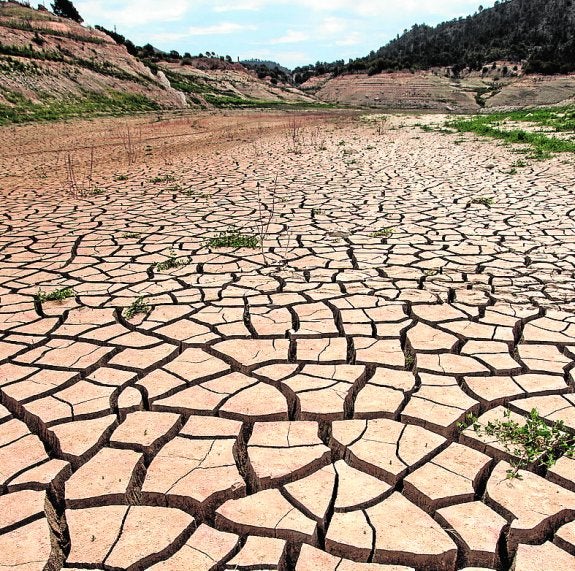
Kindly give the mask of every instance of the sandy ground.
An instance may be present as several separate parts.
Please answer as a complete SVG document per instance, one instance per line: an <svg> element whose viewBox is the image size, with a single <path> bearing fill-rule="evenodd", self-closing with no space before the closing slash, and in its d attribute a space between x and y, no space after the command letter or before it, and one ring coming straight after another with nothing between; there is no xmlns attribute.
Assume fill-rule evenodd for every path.
<svg viewBox="0 0 575 571"><path fill-rule="evenodd" d="M353 114L249 112L117 119L1 129L0 167L2 196L0 295L0 567L10 569L203 569L355 570L568 569L575 566L575 461L564 456L548 469L532 462L512 481L505 476L518 451L459 425L472 412L481 424L500 419L506 406L520 424L534 407L548 423L562 419L568 432L575 432L575 309L573 199L573 159L563 156L517 168L514 150L478 138L420 130L417 117L363 118ZM217 248L212 239L236 231L259 244L254 248ZM38 298L64 288L72 290L61 302ZM125 311L136 302L143 311L130 317Z"/></svg>

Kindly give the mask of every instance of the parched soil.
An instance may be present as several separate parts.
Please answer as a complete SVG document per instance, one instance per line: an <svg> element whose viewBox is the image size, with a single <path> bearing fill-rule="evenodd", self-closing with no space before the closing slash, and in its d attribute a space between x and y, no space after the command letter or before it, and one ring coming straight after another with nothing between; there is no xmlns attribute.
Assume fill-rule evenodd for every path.
<svg viewBox="0 0 575 571"><path fill-rule="evenodd" d="M512 481L505 477L516 452L459 425L471 412L485 424L508 408L520 422L535 407L548 422L563 420L567 431L575 432L575 291L573 158L564 156L515 168L514 150L474 137L422 131L416 118L365 119L349 113L290 114L255 112L134 118L1 129L0 163L2 202L0 297L0 567L13 570L80 569L371 571L485 569L569 569L575 567L575 460L563 457L548 470L530 466ZM260 241L256 248L216 248L213 238L223 235L235 240ZM45 299L59 290L63 300Z"/></svg>

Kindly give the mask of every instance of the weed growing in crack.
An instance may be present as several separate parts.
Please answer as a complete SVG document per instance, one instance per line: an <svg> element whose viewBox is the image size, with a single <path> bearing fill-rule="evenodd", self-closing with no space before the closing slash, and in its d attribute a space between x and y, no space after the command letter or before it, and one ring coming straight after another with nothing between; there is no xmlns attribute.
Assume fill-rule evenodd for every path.
<svg viewBox="0 0 575 571"><path fill-rule="evenodd" d="M213 248L249 248L254 249L258 247L260 243L258 237L254 235L242 234L239 229L232 227L217 236L209 239L208 247Z"/></svg>
<svg viewBox="0 0 575 571"><path fill-rule="evenodd" d="M134 239L142 237L141 236L141 234L142 233L129 231L122 234L122 238L130 239Z"/></svg>
<svg viewBox="0 0 575 571"><path fill-rule="evenodd" d="M482 196L481 197L477 197L470 199L466 205L466 208L468 208L472 205L480 205L484 206L489 209L491 208L491 207L494 203L494 199L490 197Z"/></svg>
<svg viewBox="0 0 575 571"><path fill-rule="evenodd" d="M152 184L157 184L171 182L175 182L176 180L174 176L170 175L165 175L163 176L157 176L150 179L149 182Z"/></svg>
<svg viewBox="0 0 575 571"><path fill-rule="evenodd" d="M138 314L148 314L151 309L149 305L145 302L143 297L138 297L129 307L125 308L123 312L123 316L127 319L131 319Z"/></svg>
<svg viewBox="0 0 575 571"><path fill-rule="evenodd" d="M41 303L52 301L61 301L75 296L75 292L72 288L68 287L66 288L59 289L49 293L43 292L40 288L36 295L36 299Z"/></svg>
<svg viewBox="0 0 575 571"><path fill-rule="evenodd" d="M506 451L518 458L510 463L514 466L507 471L507 479L522 479L519 469L524 469L533 464L539 467L549 468L555 464L559 457L566 456L573 458L575 454L575 442L572 436L565 429L564 421L558 421L548 424L540 415L537 409L532 409L526 419L525 424L521 424L511 419L511 411L506 408L502 420L489 421L486 425L482 425L474 415L468 415L467 422L479 436L485 435L496 438L504 447ZM461 423L465 429L467 423Z"/></svg>
<svg viewBox="0 0 575 571"><path fill-rule="evenodd" d="M370 237L375 238L388 238L392 236L394 232L394 228L390 227L386 228L384 228L375 232L373 232L370 236Z"/></svg>
<svg viewBox="0 0 575 571"><path fill-rule="evenodd" d="M172 269L183 267L189 264L190 259L186 257L182 258L178 258L176 254L173 250L169 250L168 259L162 262L154 264L154 268L159 272L163 272Z"/></svg>
<svg viewBox="0 0 575 571"><path fill-rule="evenodd" d="M277 174L271 189L263 188L259 181L256 183L256 195L258 207L258 222L256 223L257 239L257 243L259 243L263 260L267 265L267 261L264 243L266 238L269 233L270 226L275 215L277 196Z"/></svg>
<svg viewBox="0 0 575 571"><path fill-rule="evenodd" d="M119 174L114 177L114 181L118 181L118 182L122 181L126 181L130 178L127 175L123 174Z"/></svg>

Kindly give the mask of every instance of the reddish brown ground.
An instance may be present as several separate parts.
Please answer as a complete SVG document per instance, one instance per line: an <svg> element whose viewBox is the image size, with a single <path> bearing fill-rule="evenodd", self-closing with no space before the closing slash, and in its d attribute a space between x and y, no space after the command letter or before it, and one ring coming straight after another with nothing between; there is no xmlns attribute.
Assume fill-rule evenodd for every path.
<svg viewBox="0 0 575 571"><path fill-rule="evenodd" d="M505 477L519 452L459 424L472 412L482 423L503 418L505 407L520 424L534 407L548 423L562 419L569 434L575 433L575 304L572 157L513 167L518 155L487 141L421 130L410 117L365 121L351 114L287 114L255 112L107 120L2 129L0 248L0 569L13 570L97 569L104 570L454 571L470 568L524 571L575 568L575 460L564 456L548 469L530 463L514 481ZM218 248L210 241L233 227L262 242L255 248ZM40 300L63 287L73 290L63 301ZM142 312L129 317L125 310L139 300ZM491 209L473 201L493 197ZM86 167L94 149L91 179Z"/></svg>

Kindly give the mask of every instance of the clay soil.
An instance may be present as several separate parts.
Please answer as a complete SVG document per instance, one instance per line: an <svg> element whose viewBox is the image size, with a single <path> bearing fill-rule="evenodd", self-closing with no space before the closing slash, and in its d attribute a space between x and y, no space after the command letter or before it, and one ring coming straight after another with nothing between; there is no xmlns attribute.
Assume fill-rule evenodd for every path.
<svg viewBox="0 0 575 571"><path fill-rule="evenodd" d="M568 432L575 433L575 231L573 227L573 157L565 156L515 166L519 155L486 139L421 130L420 121L441 124L442 117L364 117L351 113L253 112L151 116L1 128L0 403L0 568L9 570L75 569L181 571L187 570L376 571L491 569L570 569L575 567L575 460L564 457L548 469L530 465L513 481L505 478L517 452L460 425L471 412L483 423L502 418L507 407L520 424L534 407L548 423L562 419ZM224 236L232 247L217 247Z"/></svg>

